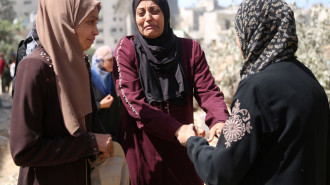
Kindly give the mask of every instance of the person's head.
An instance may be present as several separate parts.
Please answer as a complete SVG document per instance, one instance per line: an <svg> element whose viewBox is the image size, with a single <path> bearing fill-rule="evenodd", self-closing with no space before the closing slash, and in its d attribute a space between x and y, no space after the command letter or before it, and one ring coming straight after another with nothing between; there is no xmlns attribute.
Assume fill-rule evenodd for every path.
<svg viewBox="0 0 330 185"><path fill-rule="evenodd" d="M15 60L16 58L16 53L15 52L11 52L11 59Z"/></svg>
<svg viewBox="0 0 330 185"><path fill-rule="evenodd" d="M167 0L133 0L132 9L133 7L133 13L136 23L137 27L139 31L145 38L152 39L156 38L160 36L165 32L167 34L170 29L170 15L169 6Z"/></svg>
<svg viewBox="0 0 330 185"><path fill-rule="evenodd" d="M38 34L41 41L42 45L48 45L60 44L59 48L60 47L65 47L64 43L67 43L73 46L78 44L83 52L90 48L93 43L95 39L95 36L99 34L97 27L97 23L99 18L99 12L101 7L99 1L93 0L68 0L52 1L42 0L39 4L39 11L37 15L36 25ZM50 37L48 42L46 39L42 38L44 34ZM49 34L50 30L54 32L54 34ZM38 25L43 23L46 25ZM46 29L41 27L45 26Z"/></svg>
<svg viewBox="0 0 330 185"><path fill-rule="evenodd" d="M93 61L93 65L101 65L106 71L111 72L113 71L113 58L111 48L109 46L105 45L100 47L96 50L94 55L95 61Z"/></svg>
<svg viewBox="0 0 330 185"><path fill-rule="evenodd" d="M96 26L98 18L98 13L100 9L100 2L96 0L39 0L38 12L36 19L36 25L39 41L52 63L55 73L58 93L60 105L63 115L64 122L67 129L72 136L77 136L87 131L85 125L83 117L92 112L92 108L91 101L80 101L91 99L89 74L83 51L88 49L92 44L98 32Z"/></svg>
<svg viewBox="0 0 330 185"><path fill-rule="evenodd" d="M4 59L4 53L2 52L0 52L0 58L3 59Z"/></svg>
<svg viewBox="0 0 330 185"><path fill-rule="evenodd" d="M85 51L89 49L94 42L95 38L99 33L98 30L97 25L99 18L99 8L97 7L89 13L85 19L79 24L75 30L77 36L81 47L83 51Z"/></svg>
<svg viewBox="0 0 330 185"><path fill-rule="evenodd" d="M242 69L241 74L243 78L250 74L253 74L262 70L270 64L273 63L289 59L295 58L294 55L297 49L298 43L298 39L296 33L296 29L293 10L282 0L245 0L240 5L235 18L235 28L237 36L236 43L240 48L245 59Z"/></svg>

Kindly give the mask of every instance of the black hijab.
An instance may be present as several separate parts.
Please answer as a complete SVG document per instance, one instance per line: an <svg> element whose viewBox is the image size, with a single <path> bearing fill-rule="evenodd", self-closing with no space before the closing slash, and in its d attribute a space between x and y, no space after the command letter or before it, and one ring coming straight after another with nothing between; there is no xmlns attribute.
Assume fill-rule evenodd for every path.
<svg viewBox="0 0 330 185"><path fill-rule="evenodd" d="M270 64L293 58L298 46L298 39L296 33L295 21L293 12L286 2L279 0L246 0L241 3L235 18L235 27L243 53L247 57L241 70L241 77L243 79L264 69Z"/></svg>
<svg viewBox="0 0 330 185"><path fill-rule="evenodd" d="M156 102L169 101L178 104L186 104L187 89L187 85L183 66L181 48L178 38L174 34L170 25L170 12L167 0L153 0L160 8L164 16L164 32L158 38L152 39L144 38L138 30L134 36L134 45L137 53L139 64L139 73L140 81L148 103ZM136 17L136 9L140 2L140 0L134 0L132 5L134 18Z"/></svg>

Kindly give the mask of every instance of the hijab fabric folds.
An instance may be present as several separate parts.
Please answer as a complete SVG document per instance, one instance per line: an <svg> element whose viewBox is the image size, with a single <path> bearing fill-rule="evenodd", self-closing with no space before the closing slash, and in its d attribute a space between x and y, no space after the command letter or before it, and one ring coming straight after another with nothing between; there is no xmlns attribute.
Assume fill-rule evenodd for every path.
<svg viewBox="0 0 330 185"><path fill-rule="evenodd" d="M89 75L84 58L83 52L75 32L75 30L82 21L96 8L100 9L100 2L93 0L39 0L39 6L36 21L37 32L39 36L40 42L50 57L55 70L57 87L58 94L65 125L72 136L77 136L86 131L85 120L85 115L86 115L92 112L90 88Z"/></svg>
<svg viewBox="0 0 330 185"><path fill-rule="evenodd" d="M294 14L288 4L282 0L246 0L241 3L235 18L235 29L238 36L242 51L246 57L246 59L241 70L241 77L243 79L262 70L270 64L293 58L298 46L298 38L296 34L296 30Z"/></svg>
<svg viewBox="0 0 330 185"><path fill-rule="evenodd" d="M170 12L167 0L153 0L160 7L162 12L164 15L164 32L158 38L152 39L144 38L142 34L138 31L135 33L134 40L135 49L137 53L139 64L139 73L140 81L148 103L150 104L154 102L170 101L177 104L186 104L187 84L184 71L182 59L181 46L178 38L174 34L170 25ZM136 10L141 0L134 0L132 5L134 18L136 17Z"/></svg>
<svg viewBox="0 0 330 185"><path fill-rule="evenodd" d="M112 73L107 71L104 67L103 68L102 62L108 59L112 58L112 52L110 47L108 46L100 46L102 47L98 48L93 56L92 61L92 69L91 78L92 82L97 89L105 96L111 94L112 90L113 90L114 86L112 79Z"/></svg>

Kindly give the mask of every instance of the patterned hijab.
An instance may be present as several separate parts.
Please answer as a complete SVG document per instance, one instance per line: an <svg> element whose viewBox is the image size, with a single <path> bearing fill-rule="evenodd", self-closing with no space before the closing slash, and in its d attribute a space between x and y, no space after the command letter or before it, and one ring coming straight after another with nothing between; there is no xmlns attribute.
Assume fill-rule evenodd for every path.
<svg viewBox="0 0 330 185"><path fill-rule="evenodd" d="M100 2L95 0L39 0L39 4L36 22L37 31L39 36L40 42L50 57L55 71L58 95L65 125L70 134L74 136L78 136L82 133L86 131L85 120L85 116L92 112L89 75L84 58L83 51L76 35L75 30L82 21L96 8L100 9Z"/></svg>
<svg viewBox="0 0 330 185"><path fill-rule="evenodd" d="M141 85L143 89L148 103L156 102L169 101L178 104L186 104L187 86L184 70L182 66L181 46L178 38L174 34L170 25L170 12L167 0L153 0L160 8L164 16L164 32L158 38L152 39L144 38L139 31L136 32L134 38L134 44L137 54L139 62L139 74ZM132 5L134 18L136 17L136 10L141 0L134 0Z"/></svg>
<svg viewBox="0 0 330 185"><path fill-rule="evenodd" d="M298 43L298 38L296 34L296 30L294 14L288 4L282 0L246 0L241 3L235 18L235 27L237 35L239 39L240 45L244 55L246 56L246 59L241 70L241 77L243 79L264 69L270 64L294 58L294 55L297 49Z"/></svg>

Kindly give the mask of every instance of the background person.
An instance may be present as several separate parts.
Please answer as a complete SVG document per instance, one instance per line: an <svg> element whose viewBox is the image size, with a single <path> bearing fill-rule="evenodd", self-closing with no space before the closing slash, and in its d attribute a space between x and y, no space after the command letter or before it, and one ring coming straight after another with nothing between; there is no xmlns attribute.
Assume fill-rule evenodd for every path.
<svg viewBox="0 0 330 185"><path fill-rule="evenodd" d="M27 185L45 184L50 185L75 185L90 184L90 169L88 161L98 157L103 157L112 152L111 145L111 138L109 134L96 134L102 132L96 116L96 109L89 78L89 64L83 52L91 46L98 32L96 25L98 21L98 14L100 10L100 2L93 0L39 0L39 5L36 22L40 42L35 50L21 61L17 69L15 91L13 98L10 137L10 147L12 156L16 165L20 166L18 184Z"/></svg>
<svg viewBox="0 0 330 185"><path fill-rule="evenodd" d="M119 123L121 102L118 96L114 85L114 81L112 76L113 66L113 58L111 48L108 46L100 46L95 52L92 63L91 76L92 85L97 107L97 114L100 121L102 125L106 132L111 134L113 140L117 140L117 132Z"/></svg>
<svg viewBox="0 0 330 185"><path fill-rule="evenodd" d="M10 88L10 84L12 79L10 73L10 64L5 62L4 61L5 65L5 66L1 76L2 84L2 93L8 93Z"/></svg>
<svg viewBox="0 0 330 185"><path fill-rule="evenodd" d="M313 184L322 185L329 184L330 172L329 151L330 147L329 106L325 92L322 87L309 69L296 59L295 54L298 44L294 15L290 7L283 0L245 0L240 4L235 20L235 26L237 37L236 41L245 59L241 72L242 79L234 96L232 107L232 114L224 125L216 147L209 146L207 141L203 138L196 136L192 126L184 132L179 133L178 139L187 146L188 154L200 177L208 184L225 184L284 185L302 184L309 185Z"/></svg>
<svg viewBox="0 0 330 185"><path fill-rule="evenodd" d="M6 61L5 60L4 53L0 52L0 77L2 77L3 72L6 66ZM2 82L3 83L1 79L1 83L2 93L4 91L3 88Z"/></svg>
<svg viewBox="0 0 330 185"><path fill-rule="evenodd" d="M218 122L224 122L227 118L228 114L222 93L215 84L204 54L199 44L195 41L176 37L170 26L170 12L167 0L134 0L132 5L134 18L138 29L134 36L124 37L117 46L114 57L114 76L118 90L124 106L121 113L119 139L126 153L126 158L130 172L130 180L132 185L189 185L203 185L186 153L186 149L180 145L175 136L180 130L184 130L193 120L193 97L206 112L206 124L212 127Z"/></svg>

